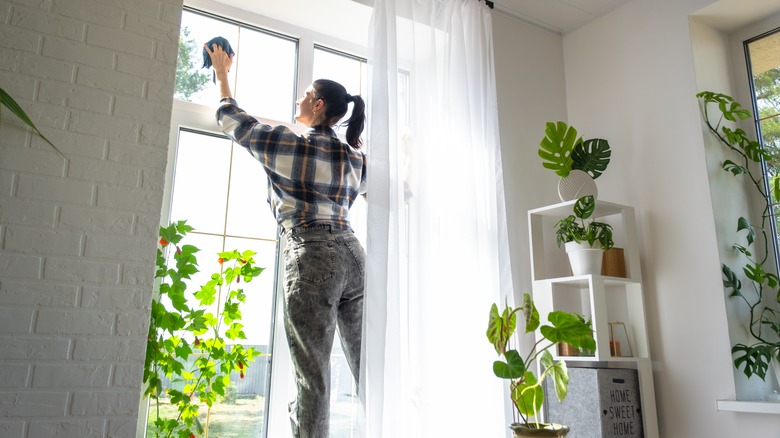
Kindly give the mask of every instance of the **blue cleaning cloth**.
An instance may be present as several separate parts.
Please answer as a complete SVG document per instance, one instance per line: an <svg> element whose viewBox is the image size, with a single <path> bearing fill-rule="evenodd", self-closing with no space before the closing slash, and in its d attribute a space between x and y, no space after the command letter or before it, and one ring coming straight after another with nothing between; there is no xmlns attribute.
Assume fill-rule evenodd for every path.
<svg viewBox="0 0 780 438"><path fill-rule="evenodd" d="M212 50L213 46L215 43L219 46L230 55L234 55L235 53L227 39L220 36L212 39L205 44ZM205 48L204 48L202 52L203 56L203 64L202 68L211 68L212 66L211 58ZM215 71L213 74L213 79L214 83L216 82Z"/></svg>

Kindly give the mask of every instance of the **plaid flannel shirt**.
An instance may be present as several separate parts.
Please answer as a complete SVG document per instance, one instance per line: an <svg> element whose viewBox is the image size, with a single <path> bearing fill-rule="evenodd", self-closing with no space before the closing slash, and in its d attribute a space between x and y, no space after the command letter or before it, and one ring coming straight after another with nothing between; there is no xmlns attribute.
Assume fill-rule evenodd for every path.
<svg viewBox="0 0 780 438"><path fill-rule="evenodd" d="M284 126L272 126L262 123L239 108L235 99L222 99L222 105L216 112L217 120L223 131L237 143L247 149L263 166L268 177L268 201L277 221L284 229L317 224L327 224L339 229L350 229L348 214L349 209L358 195L366 192L366 157L363 152L342 142L331 128L324 126L314 127L299 135Z"/></svg>

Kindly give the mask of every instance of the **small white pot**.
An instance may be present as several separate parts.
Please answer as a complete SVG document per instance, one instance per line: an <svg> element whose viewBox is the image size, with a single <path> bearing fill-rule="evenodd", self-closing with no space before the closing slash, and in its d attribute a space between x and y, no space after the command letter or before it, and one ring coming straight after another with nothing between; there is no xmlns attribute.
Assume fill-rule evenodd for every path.
<svg viewBox="0 0 780 438"><path fill-rule="evenodd" d="M573 276L594 274L595 275L600 275L601 271L604 251L597 242L592 248L587 243L567 242L564 246L570 262Z"/></svg>

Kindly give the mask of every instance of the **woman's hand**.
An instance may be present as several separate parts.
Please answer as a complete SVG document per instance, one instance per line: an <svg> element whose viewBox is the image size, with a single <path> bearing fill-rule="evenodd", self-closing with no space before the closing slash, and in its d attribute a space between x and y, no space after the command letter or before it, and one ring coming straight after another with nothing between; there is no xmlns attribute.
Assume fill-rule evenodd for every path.
<svg viewBox="0 0 780 438"><path fill-rule="evenodd" d="M213 44L210 49L207 44L204 44L204 48L211 59L212 65L217 75L221 73L227 74L233 62L233 55L230 55L217 44Z"/></svg>
<svg viewBox="0 0 780 438"><path fill-rule="evenodd" d="M207 44L204 44L204 48L211 59L212 65L215 71L216 82L220 89L221 98L232 97L232 95L229 87L228 72L233 62L233 56L224 51L221 46L214 43L210 49Z"/></svg>

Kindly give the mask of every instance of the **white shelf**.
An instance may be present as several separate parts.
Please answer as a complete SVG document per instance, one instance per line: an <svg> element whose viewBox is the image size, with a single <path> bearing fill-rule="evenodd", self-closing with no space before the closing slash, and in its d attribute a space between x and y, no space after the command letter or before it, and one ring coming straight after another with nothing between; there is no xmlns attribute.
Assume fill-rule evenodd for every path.
<svg viewBox="0 0 780 438"><path fill-rule="evenodd" d="M780 414L780 402L758 401L721 400L717 400L717 410L720 412L731 412L752 413L775 414Z"/></svg>
<svg viewBox="0 0 780 438"><path fill-rule="evenodd" d="M540 315L545 315L554 310L561 310L580 313L591 317L597 347L594 356L558 356L556 351L550 350L556 360L563 359L573 367L628 367L637 369L641 398L644 433L645 438L659 438L652 367L649 349L636 230L634 208L597 199L594 219L609 223L614 227L616 246L624 249L627 278L598 275L586 275L572 276L564 250L556 246L554 225L557 221L571 214L576 200L529 210L529 225L533 286L533 298ZM611 356L610 351L609 322L623 321L628 331L628 341L631 347L631 357Z"/></svg>

